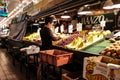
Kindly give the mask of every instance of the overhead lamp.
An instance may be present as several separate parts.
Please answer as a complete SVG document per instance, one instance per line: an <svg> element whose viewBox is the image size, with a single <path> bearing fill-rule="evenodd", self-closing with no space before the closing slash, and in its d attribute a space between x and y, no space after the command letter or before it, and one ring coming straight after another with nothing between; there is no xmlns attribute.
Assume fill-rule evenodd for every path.
<svg viewBox="0 0 120 80"><path fill-rule="evenodd" d="M116 4L112 6L114 7L112 8L120 8L120 4Z"/></svg>
<svg viewBox="0 0 120 80"><path fill-rule="evenodd" d="M69 16L67 11L65 11L63 15L62 14L61 18L70 18L70 16Z"/></svg>
<svg viewBox="0 0 120 80"><path fill-rule="evenodd" d="M90 11L89 7L90 8L88 5L83 6L85 7L80 7L78 11L78 14L81 15L92 14L94 12Z"/></svg>
<svg viewBox="0 0 120 80"><path fill-rule="evenodd" d="M44 18L40 18L39 22L37 23L41 24L45 23L45 22Z"/></svg>
<svg viewBox="0 0 120 80"><path fill-rule="evenodd" d="M37 4L40 0L32 0L33 2L33 3Z"/></svg>
<svg viewBox="0 0 120 80"><path fill-rule="evenodd" d="M103 9L113 9L113 4L112 0L109 0L105 1L104 6L103 4Z"/></svg>
<svg viewBox="0 0 120 80"><path fill-rule="evenodd" d="M39 24L41 24L45 23L45 21L39 21Z"/></svg>
<svg viewBox="0 0 120 80"><path fill-rule="evenodd" d="M113 3L114 3L113 8L120 8L120 0L114 0Z"/></svg>
<svg viewBox="0 0 120 80"><path fill-rule="evenodd" d="M37 23L33 23L33 26L39 26L39 24Z"/></svg>
<svg viewBox="0 0 120 80"><path fill-rule="evenodd" d="M33 24L31 25L38 26L39 25L38 20L35 20Z"/></svg>

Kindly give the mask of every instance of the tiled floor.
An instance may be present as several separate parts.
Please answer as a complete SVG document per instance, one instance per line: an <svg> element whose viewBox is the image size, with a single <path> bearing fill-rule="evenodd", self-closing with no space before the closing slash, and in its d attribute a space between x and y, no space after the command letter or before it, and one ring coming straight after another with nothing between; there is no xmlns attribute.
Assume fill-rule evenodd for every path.
<svg viewBox="0 0 120 80"><path fill-rule="evenodd" d="M5 49L0 48L0 80L27 80L26 77L26 72L25 71L27 70L23 69L23 72L20 72L20 67L19 63L16 63L16 66L13 66L12 61L12 57L8 54L7 54ZM29 80L35 80L35 75L31 74L30 77L31 79Z"/></svg>

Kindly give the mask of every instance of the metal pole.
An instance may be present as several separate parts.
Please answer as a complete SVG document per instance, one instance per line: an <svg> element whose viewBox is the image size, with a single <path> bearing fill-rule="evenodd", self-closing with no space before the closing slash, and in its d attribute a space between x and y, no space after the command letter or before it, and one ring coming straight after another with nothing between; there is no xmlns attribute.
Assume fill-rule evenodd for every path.
<svg viewBox="0 0 120 80"><path fill-rule="evenodd" d="M114 9L115 21L114 31L117 27L117 19L116 21L117 17L117 16L119 9Z"/></svg>

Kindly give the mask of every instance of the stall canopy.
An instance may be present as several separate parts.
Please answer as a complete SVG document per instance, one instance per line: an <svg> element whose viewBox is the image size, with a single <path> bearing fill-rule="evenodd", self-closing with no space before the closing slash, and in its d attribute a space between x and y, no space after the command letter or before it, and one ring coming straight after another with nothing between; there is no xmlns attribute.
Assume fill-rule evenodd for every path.
<svg viewBox="0 0 120 80"><path fill-rule="evenodd" d="M21 39L25 36L27 25L27 21L22 21L22 22L14 24L11 24L10 27L10 33L8 38L16 40L23 40Z"/></svg>
<svg viewBox="0 0 120 80"><path fill-rule="evenodd" d="M91 3L99 1L100 0L66 0L61 3L49 8L50 9L48 9L41 11L37 14L32 17L31 18L31 19L35 19L39 17L39 18L43 17L48 16L62 12L66 10L71 10L71 9L79 7L88 3Z"/></svg>

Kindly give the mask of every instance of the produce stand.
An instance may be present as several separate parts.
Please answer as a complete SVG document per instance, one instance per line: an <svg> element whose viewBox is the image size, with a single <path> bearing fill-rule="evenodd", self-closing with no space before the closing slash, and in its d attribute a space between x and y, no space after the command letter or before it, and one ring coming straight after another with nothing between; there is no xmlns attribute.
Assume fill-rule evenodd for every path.
<svg viewBox="0 0 120 80"><path fill-rule="evenodd" d="M84 73L82 73L83 69L84 65L83 67L84 58L86 57L95 56L99 56L100 54L99 53L107 47L111 45L112 44L114 43L112 43L108 40L103 39L101 40L100 40L92 44L85 48L78 51L79 50L73 50L60 47L56 46L52 46L57 49L66 51L74 53L73 54L73 62L70 64L63 66L63 69L67 70L68 72L72 74L72 76L75 76L75 78L79 78L82 79L82 75L79 75ZM77 74L76 75L78 76L73 75L76 73L78 72L76 71L81 71Z"/></svg>
<svg viewBox="0 0 120 80"><path fill-rule="evenodd" d="M40 59L41 61L39 66L40 66L42 72L42 76L46 77L52 75L48 73L50 72L51 73L56 71L60 74L58 75L53 75L59 77L55 80L59 80L62 78L62 69L66 70L66 72L63 76L68 76L72 78L67 78L68 80L73 78L73 79L77 80L78 79L82 80L83 78L82 77L84 65L83 65L85 56L86 57L95 56L99 56L101 52L102 51L107 47L108 47L112 44L109 40L105 40L105 37L110 34L115 29L113 26L115 25L116 29L118 27L116 24L116 20L114 19L116 15L114 14L114 10L106 11L102 9L99 13L98 10L101 5L101 3L105 3L105 0L87 0L89 1L81 0L63 0L62 4L55 5L52 7L46 10L41 10L39 13L28 19L26 13L23 14L18 17L18 19L16 18L13 19L10 25L11 31L9 37L0 37L2 43L6 45L7 51L11 56L12 54L13 61L13 65L15 65L15 61L18 59L22 69L22 65L24 65L28 71L29 74L30 67L29 66L33 64L37 69L39 60ZM53 54L50 52L42 52L41 50L40 55L38 59L39 52L32 52L35 54L27 54L27 51L22 51L21 48L30 47L28 46L34 45L40 47L41 47L41 41L39 33L33 33L38 31L35 30L40 26L41 19L45 17L51 15L56 15L56 21L58 16L58 20L54 26L54 27L58 27L60 28L62 23L59 22L62 21L62 20L66 22L64 27L69 29L71 26L75 28L77 27L81 27L83 30L74 35L72 35L74 30L71 32L64 30L66 31L60 33L59 36L62 38L60 35L66 36L67 39L61 39L63 40L57 42L53 42L53 47L52 45L53 50L57 50L64 51L69 53L73 53L72 56L72 60L69 64L65 59L66 55L59 55ZM90 4L90 6L87 5L90 9L95 10L94 15L88 14L84 16L78 15L79 11L86 4ZM61 14L65 14L61 12L67 12L66 14L70 15L72 17L68 19L62 19L60 18ZM30 59L31 55L35 61L36 62L30 63ZM81 26L76 26L72 24L82 23L82 25ZM105 21L106 25L102 26L103 25L100 25L102 21ZM70 34L67 36L63 33L67 33L67 32ZM101 29L101 28L105 27L105 30ZM108 57L112 54L107 54ZM45 6L45 8L49 7L50 6ZM85 32L87 31L86 28L90 32ZM68 54L66 59L68 60ZM69 55L69 58L71 58L71 55ZM75 21L77 23L72 23ZM36 24L37 22L37 28L36 26L35 28ZM62 61L57 61L58 59ZM28 80L30 78L30 74L29 76ZM46 53L47 54L42 54L42 53ZM33 27L33 23L35 23L34 25ZM104 31L107 30L109 31ZM63 63L65 64L60 64Z"/></svg>
<svg viewBox="0 0 120 80"><path fill-rule="evenodd" d="M103 79L108 80L109 76L108 75L110 72L112 68L115 72L115 76L116 74L115 80L119 79L119 77L117 73L119 70L120 59L119 52L120 51L119 48L120 43L118 39L120 38L114 38L117 40L114 42L109 39L114 37L113 34L114 36L113 32L112 34L100 40L96 41L96 42L91 44L91 45L85 47L80 50L69 49L67 48L56 46L53 47L55 48L71 52L73 52L73 64L65 65L63 68L68 71L72 73L72 70L74 73L74 65L77 70L75 70L75 73L79 74L81 74L76 72L79 71L83 71L83 73L80 73L85 75L83 77L88 80L90 80L94 78L99 79ZM90 72L86 69L90 64L91 66L94 61L96 65L93 71L93 73ZM79 77L83 75L80 75L75 78L83 79ZM99 56L102 56L102 59L99 59ZM79 66L77 69L76 66ZM66 76L66 74L63 75ZM97 57L98 55L98 59ZM91 67L90 69L92 69ZM76 64L78 65L75 65ZM108 66L109 65L111 66ZM70 67L71 66L73 67ZM73 74L72 75L73 77Z"/></svg>

